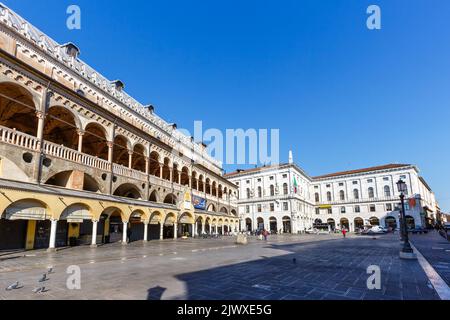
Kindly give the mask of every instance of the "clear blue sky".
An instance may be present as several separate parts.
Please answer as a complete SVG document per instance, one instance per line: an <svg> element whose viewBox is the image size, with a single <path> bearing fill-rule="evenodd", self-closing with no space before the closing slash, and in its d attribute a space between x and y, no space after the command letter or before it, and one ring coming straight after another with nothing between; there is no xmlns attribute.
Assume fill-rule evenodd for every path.
<svg viewBox="0 0 450 320"><path fill-rule="evenodd" d="M234 0L172 1L127 1L3 0L3 2L60 43L72 41L80 47L82 59L111 79L121 78L126 85L126 91L143 103L152 103L164 119L178 123L180 127L191 129L195 120L202 120L207 128L280 128L282 160L287 161L289 148L294 151L295 161L312 175L395 162L416 164L437 195L443 210L450 211L450 59L450 2L446 0L346 0L238 1ZM369 31L366 27L366 8L371 4L378 4L382 10L382 31ZM82 11L82 30L71 31L66 28L66 8L71 4L78 4Z"/></svg>

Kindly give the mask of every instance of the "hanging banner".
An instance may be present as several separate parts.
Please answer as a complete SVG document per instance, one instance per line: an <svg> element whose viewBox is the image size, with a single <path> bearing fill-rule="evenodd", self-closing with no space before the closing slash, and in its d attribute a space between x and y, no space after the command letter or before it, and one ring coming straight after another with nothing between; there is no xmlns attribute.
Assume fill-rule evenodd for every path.
<svg viewBox="0 0 450 320"><path fill-rule="evenodd" d="M195 209L204 210L206 210L206 199L197 196L193 196L192 202Z"/></svg>

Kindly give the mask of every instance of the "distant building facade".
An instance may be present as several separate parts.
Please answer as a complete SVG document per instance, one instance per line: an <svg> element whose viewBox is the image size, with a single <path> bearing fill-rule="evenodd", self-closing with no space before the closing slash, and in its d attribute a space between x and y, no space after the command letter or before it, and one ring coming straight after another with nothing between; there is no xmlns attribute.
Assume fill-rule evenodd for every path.
<svg viewBox="0 0 450 320"><path fill-rule="evenodd" d="M405 164L393 164L336 173L311 178L300 168L294 164L290 154L290 163L278 166L266 167L238 171L225 176L238 187L238 211L241 221L241 229L248 230L266 229L266 230L297 233L316 226L338 229L345 228L352 232L364 227L378 225L389 227L399 227L400 201L396 183L401 179L406 182L408 189L406 196L406 221L409 227L433 225L440 210L434 194L429 186L421 176L416 166ZM284 226L289 224L290 228Z"/></svg>

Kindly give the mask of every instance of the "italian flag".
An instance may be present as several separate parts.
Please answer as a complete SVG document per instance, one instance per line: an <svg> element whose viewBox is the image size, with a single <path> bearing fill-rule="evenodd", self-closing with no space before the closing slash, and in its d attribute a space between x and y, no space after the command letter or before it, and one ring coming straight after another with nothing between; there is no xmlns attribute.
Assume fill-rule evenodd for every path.
<svg viewBox="0 0 450 320"><path fill-rule="evenodd" d="M294 178L293 184L294 186L294 193L297 193L298 187L297 181L295 177Z"/></svg>

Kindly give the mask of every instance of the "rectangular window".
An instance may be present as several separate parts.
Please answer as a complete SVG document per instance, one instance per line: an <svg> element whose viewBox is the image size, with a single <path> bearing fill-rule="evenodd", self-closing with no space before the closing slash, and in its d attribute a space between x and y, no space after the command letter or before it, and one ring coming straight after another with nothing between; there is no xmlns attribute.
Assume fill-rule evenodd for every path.
<svg viewBox="0 0 450 320"><path fill-rule="evenodd" d="M353 185L357 185L358 183L358 181L353 181Z"/></svg>
<svg viewBox="0 0 450 320"><path fill-rule="evenodd" d="M341 207L341 213L344 214L346 213L346 207Z"/></svg>
<svg viewBox="0 0 450 320"><path fill-rule="evenodd" d="M271 203L270 206L270 211L273 212L275 211L275 207L273 203Z"/></svg>
<svg viewBox="0 0 450 320"><path fill-rule="evenodd" d="M385 181L389 181L389 177L383 177L384 182Z"/></svg>
<svg viewBox="0 0 450 320"><path fill-rule="evenodd" d="M247 205L246 208L246 213L250 213L250 206Z"/></svg>
<svg viewBox="0 0 450 320"><path fill-rule="evenodd" d="M386 204L386 211L392 211L392 204Z"/></svg>
<svg viewBox="0 0 450 320"><path fill-rule="evenodd" d="M262 206L263 205L259 204L257 205L257 209L259 213L262 212Z"/></svg>
<svg viewBox="0 0 450 320"><path fill-rule="evenodd" d="M344 183L339 183L339 186L344 186Z"/></svg>
<svg viewBox="0 0 450 320"><path fill-rule="evenodd" d="M367 183L372 183L373 181L373 179L369 179L368 178Z"/></svg>
<svg viewBox="0 0 450 320"><path fill-rule="evenodd" d="M261 182L262 181L260 177L259 179L256 180L259 182Z"/></svg>
<svg viewBox="0 0 450 320"><path fill-rule="evenodd" d="M360 210L360 206L355 206L355 213L360 213L361 211Z"/></svg>
<svg viewBox="0 0 450 320"><path fill-rule="evenodd" d="M321 209L317 208L314 210L316 211L316 215L319 215L320 214L320 210Z"/></svg>
<svg viewBox="0 0 450 320"><path fill-rule="evenodd" d="M374 205L370 205L370 212L376 212L376 206Z"/></svg>
<svg viewBox="0 0 450 320"><path fill-rule="evenodd" d="M329 208L328 210L328 214L332 214L332 208Z"/></svg>
<svg viewBox="0 0 450 320"><path fill-rule="evenodd" d="M283 174L283 178L287 178L287 174Z"/></svg>
<svg viewBox="0 0 450 320"><path fill-rule="evenodd" d="M283 204L283 209L284 211L288 211L288 204L289 203L285 202Z"/></svg>
<svg viewBox="0 0 450 320"><path fill-rule="evenodd" d="M329 184L327 184L326 187L329 188L332 186Z"/></svg>
<svg viewBox="0 0 450 320"><path fill-rule="evenodd" d="M273 180L274 180L274 177L272 176L268 179Z"/></svg>

